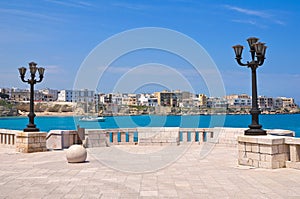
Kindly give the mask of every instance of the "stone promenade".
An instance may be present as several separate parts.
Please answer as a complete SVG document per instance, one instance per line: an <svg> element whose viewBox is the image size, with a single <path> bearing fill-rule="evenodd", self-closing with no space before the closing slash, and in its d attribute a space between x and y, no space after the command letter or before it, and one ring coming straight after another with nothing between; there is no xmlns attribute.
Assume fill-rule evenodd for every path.
<svg viewBox="0 0 300 199"><path fill-rule="evenodd" d="M151 160L159 162L159 160L164 161L164 153L154 153L162 149L156 146L120 146L88 149L87 163L73 164L67 164L65 156L66 151L53 151L27 154L21 153L16 153L12 150L0 148L0 198L99 198L273 198L300 198L300 170L286 168L273 170L252 168L237 165L237 148L218 145L209 150L206 156L200 155L204 150L202 146L194 144L188 147L181 146L174 146L174 153L181 154L174 160L153 170L156 165L151 166ZM109 158L107 154L114 154L112 148L120 151L120 157L122 153L133 154L140 154L141 161L133 162L119 161L117 157ZM128 168L138 168L144 165L146 170L128 171ZM127 170L122 172L122 163Z"/></svg>

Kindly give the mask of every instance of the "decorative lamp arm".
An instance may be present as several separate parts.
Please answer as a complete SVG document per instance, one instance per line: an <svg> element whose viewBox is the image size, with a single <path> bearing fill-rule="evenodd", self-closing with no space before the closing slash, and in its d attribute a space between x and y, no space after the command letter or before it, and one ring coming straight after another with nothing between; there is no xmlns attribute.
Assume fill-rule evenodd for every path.
<svg viewBox="0 0 300 199"><path fill-rule="evenodd" d="M236 59L238 64L242 66L248 66L248 62L247 64L242 63L241 60L243 58L238 57L240 58L236 57L235 59Z"/></svg>

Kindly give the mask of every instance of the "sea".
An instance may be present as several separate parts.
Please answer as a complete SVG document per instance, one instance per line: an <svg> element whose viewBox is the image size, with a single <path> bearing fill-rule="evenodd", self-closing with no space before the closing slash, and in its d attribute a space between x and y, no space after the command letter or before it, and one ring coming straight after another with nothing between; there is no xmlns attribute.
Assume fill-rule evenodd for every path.
<svg viewBox="0 0 300 199"><path fill-rule="evenodd" d="M226 127L248 128L248 126L251 122L251 115L194 115L174 116L152 115L139 115L137 116L108 116L104 122L89 122L79 121L79 117L73 116L60 117L54 116L41 116L35 118L35 123L41 131L48 132L51 130L75 130L78 125L83 128L96 129L126 128L143 127L175 127L196 128L198 127L203 128ZM300 137L300 114L276 114L274 115L260 115L259 122L263 127L263 129L280 129L291 130L296 133L296 137ZM21 130L25 128L28 123L28 117L0 117L0 128L8 129Z"/></svg>

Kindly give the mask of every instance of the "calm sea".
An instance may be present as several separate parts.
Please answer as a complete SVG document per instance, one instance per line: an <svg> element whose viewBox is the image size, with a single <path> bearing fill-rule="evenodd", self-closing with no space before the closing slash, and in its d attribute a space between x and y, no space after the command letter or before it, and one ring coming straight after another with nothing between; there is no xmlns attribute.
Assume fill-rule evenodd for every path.
<svg viewBox="0 0 300 199"><path fill-rule="evenodd" d="M234 127L247 128L251 121L251 115L234 115L198 116L169 116L147 115L141 116L126 116L106 117L106 122L79 122L79 117L36 117L35 122L40 130L48 132L53 129L69 130L76 129L77 124L85 128L92 128L94 129L101 128L105 129L110 128L120 128L143 127L188 127L192 128L199 127ZM260 115L260 122L263 126L264 129L285 129L295 131L297 137L300 137L300 114L295 114L289 115ZM28 117L5 117L0 119L0 128L22 130L28 123Z"/></svg>

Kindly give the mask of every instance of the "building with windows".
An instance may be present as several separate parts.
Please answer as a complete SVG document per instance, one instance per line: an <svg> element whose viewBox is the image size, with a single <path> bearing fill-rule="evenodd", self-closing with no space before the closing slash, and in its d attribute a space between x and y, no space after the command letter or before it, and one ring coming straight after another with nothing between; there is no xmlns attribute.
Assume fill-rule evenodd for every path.
<svg viewBox="0 0 300 199"><path fill-rule="evenodd" d="M177 104L177 98L174 92L170 92L170 91L165 90L161 92L155 92L154 95L157 99L158 106L166 106L175 107L179 106Z"/></svg>
<svg viewBox="0 0 300 199"><path fill-rule="evenodd" d="M23 89L13 88L12 90L11 88L10 98L11 100L18 101L30 101L30 91L27 89ZM43 101L43 93L39 92L40 91L35 91L34 94L34 101Z"/></svg>
<svg viewBox="0 0 300 199"><path fill-rule="evenodd" d="M246 94L243 94L239 95L234 94L232 95L225 96L225 100L226 98L228 102L228 106L232 108L250 108L252 105L252 98Z"/></svg>
<svg viewBox="0 0 300 199"><path fill-rule="evenodd" d="M94 102L95 98L95 92L90 90L84 89L80 90L62 90L58 92L58 96L57 101L68 102Z"/></svg>
<svg viewBox="0 0 300 199"><path fill-rule="evenodd" d="M274 99L272 97L260 96L258 98L258 106L262 111L267 110L267 111L275 109L274 108Z"/></svg>
<svg viewBox="0 0 300 199"><path fill-rule="evenodd" d="M228 108L228 104L227 99L223 98L215 97L209 97L207 100L207 107L210 108Z"/></svg>
<svg viewBox="0 0 300 199"><path fill-rule="evenodd" d="M58 90L55 90L47 88L45 89L39 90L39 92L43 94L43 98L42 101L57 101L58 99Z"/></svg>

